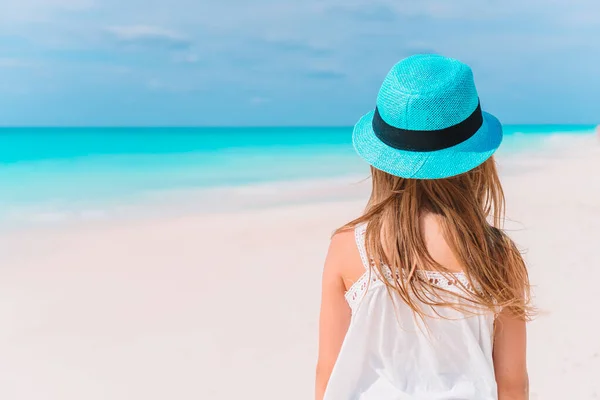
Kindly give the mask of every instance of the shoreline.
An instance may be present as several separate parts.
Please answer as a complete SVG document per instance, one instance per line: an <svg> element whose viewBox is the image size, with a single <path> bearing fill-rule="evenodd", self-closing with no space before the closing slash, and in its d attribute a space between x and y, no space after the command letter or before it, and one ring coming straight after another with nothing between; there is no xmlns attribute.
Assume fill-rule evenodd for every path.
<svg viewBox="0 0 600 400"><path fill-rule="evenodd" d="M333 177L298 179L282 181L269 181L232 186L225 186L201 188L169 189L145 193L138 196L132 195L117 199L96 202L52 203L47 205L33 204L17 206L8 211L6 204L4 212L8 215L0 215L3 226L0 230L0 235L15 232L34 230L60 229L70 227L126 223L154 219L176 218L201 214L221 213L337 201L349 199L358 200L367 198L370 189L369 168L365 163L364 174ZM547 136L544 146L526 151L500 153L497 158L502 179L524 174L531 174L546 167L557 159L569 159L583 152L593 151L600 143L594 135L566 135Z"/></svg>

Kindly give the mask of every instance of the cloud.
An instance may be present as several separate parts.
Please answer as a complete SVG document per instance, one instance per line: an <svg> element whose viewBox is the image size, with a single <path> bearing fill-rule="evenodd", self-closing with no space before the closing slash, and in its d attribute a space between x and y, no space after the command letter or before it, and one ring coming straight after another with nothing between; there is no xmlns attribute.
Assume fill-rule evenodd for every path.
<svg viewBox="0 0 600 400"><path fill-rule="evenodd" d="M296 39L287 39L277 38L275 39L265 38L255 40L255 45L261 45L271 50L280 52L293 53L302 53L314 56L327 56L333 53L331 49L323 46L312 44L309 42Z"/></svg>
<svg viewBox="0 0 600 400"><path fill-rule="evenodd" d="M184 64L195 64L199 62L200 61L200 57L196 54L192 52L186 51L188 52L179 52L174 54L172 58L173 61L177 63Z"/></svg>
<svg viewBox="0 0 600 400"><path fill-rule="evenodd" d="M27 6L36 7L45 7L49 8L53 7L64 10L82 10L89 9L94 7L97 1L91 0L22 0L18 2L21 7Z"/></svg>
<svg viewBox="0 0 600 400"><path fill-rule="evenodd" d="M590 10L574 10L571 12L564 15L561 21L564 25L569 26L576 28L587 27L594 27L596 28L600 26L600 6L598 6L596 11L590 12Z"/></svg>
<svg viewBox="0 0 600 400"><path fill-rule="evenodd" d="M331 69L316 69L314 70L310 70L305 73L305 77L313 79L330 80L336 80L344 78L346 76L343 72Z"/></svg>
<svg viewBox="0 0 600 400"><path fill-rule="evenodd" d="M34 66L34 63L31 62L26 60L15 58L0 58L0 68L29 68Z"/></svg>
<svg viewBox="0 0 600 400"><path fill-rule="evenodd" d="M175 75L173 76L168 76L152 77L146 80L145 84L145 88L151 91L175 94L185 94L196 93L204 91L205 87L203 82L198 81L192 82Z"/></svg>
<svg viewBox="0 0 600 400"><path fill-rule="evenodd" d="M106 28L106 32L121 44L142 47L163 48L175 50L182 50L190 48L192 41L185 36L177 32L159 27L142 25L132 25L130 26L115 26Z"/></svg>
<svg viewBox="0 0 600 400"><path fill-rule="evenodd" d="M258 96L254 96L249 99L250 104L254 106L259 106L269 102L270 100L269 98Z"/></svg>
<svg viewBox="0 0 600 400"><path fill-rule="evenodd" d="M366 22L392 22L398 20L398 14L396 10L389 5L385 4L370 3L367 6L351 5L331 6L326 12L332 16L349 18L355 21L363 23Z"/></svg>
<svg viewBox="0 0 600 400"><path fill-rule="evenodd" d="M453 1L443 0L374 0L370 2L359 0L349 0L345 2L330 6L325 10L329 17L337 15L348 18L356 22L390 22L409 19L428 20L476 22L504 20L508 18L519 18L526 14L528 18L536 15L538 23L540 19L548 19L555 20L558 13L559 6L566 13L575 8L576 4L569 4L561 0L532 0L525 2L518 0L493 1L471 0L457 0ZM593 4L594 0L581 0L589 5ZM548 3L553 3L551 7Z"/></svg>
<svg viewBox="0 0 600 400"><path fill-rule="evenodd" d="M23 0L17 1L3 0L0 9L0 22L4 28L20 23L45 22L53 21L62 16L67 15L72 12L83 12L95 8L97 4L95 0Z"/></svg>
<svg viewBox="0 0 600 400"><path fill-rule="evenodd" d="M336 58L336 53L333 49L308 38L301 39L283 38L272 38L268 37L249 37L239 41L238 37L225 41L221 40L222 45L220 49L212 51L216 55L211 58L212 63L221 62L220 71L238 69L245 73L249 72L263 74L272 78L274 73L281 78L293 70L314 69L316 63L318 68L322 67L321 63Z"/></svg>

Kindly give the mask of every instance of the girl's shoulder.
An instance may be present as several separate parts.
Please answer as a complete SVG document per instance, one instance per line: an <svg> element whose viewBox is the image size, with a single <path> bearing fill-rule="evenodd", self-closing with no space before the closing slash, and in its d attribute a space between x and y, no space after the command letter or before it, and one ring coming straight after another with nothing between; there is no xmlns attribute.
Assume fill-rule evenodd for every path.
<svg viewBox="0 0 600 400"><path fill-rule="evenodd" d="M327 257L326 268L333 268L335 272L344 282L346 289L350 287L355 282L364 274L365 268L362 262L357 242L357 234L360 230L360 227L356 229L352 228L346 228L338 231L332 236Z"/></svg>
<svg viewBox="0 0 600 400"><path fill-rule="evenodd" d="M355 254L358 255L358 251L355 238L355 230L352 228L346 228L337 231L332 237L329 245L328 258L332 258L336 263L343 264L353 259Z"/></svg>

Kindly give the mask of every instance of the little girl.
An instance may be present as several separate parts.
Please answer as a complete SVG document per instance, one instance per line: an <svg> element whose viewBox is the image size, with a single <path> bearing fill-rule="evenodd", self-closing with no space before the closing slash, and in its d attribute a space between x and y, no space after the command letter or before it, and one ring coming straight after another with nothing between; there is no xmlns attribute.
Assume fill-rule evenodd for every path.
<svg viewBox="0 0 600 400"><path fill-rule="evenodd" d="M504 197L492 155L502 142L502 126L496 118L482 111L470 68L459 61L435 55L416 55L403 60L392 68L380 89L375 110L362 117L354 128L353 143L358 154L371 165L372 192L364 214L337 231L332 239L323 272L319 354L316 382L316 400L528 400L528 379L526 365L526 321L531 315L528 275L523 259L514 244L500 228L504 207Z"/></svg>

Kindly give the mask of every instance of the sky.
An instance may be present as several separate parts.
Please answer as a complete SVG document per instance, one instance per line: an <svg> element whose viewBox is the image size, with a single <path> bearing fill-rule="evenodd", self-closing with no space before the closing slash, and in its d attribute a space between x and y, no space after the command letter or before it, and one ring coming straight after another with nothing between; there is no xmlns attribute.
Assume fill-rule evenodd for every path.
<svg viewBox="0 0 600 400"><path fill-rule="evenodd" d="M399 60L414 53L437 53L459 59L472 67L483 108L507 123L535 123L600 124L600 3L596 0L295 0L0 0L0 126L269 126L274 125L349 126L374 107L377 92L387 72Z"/></svg>

